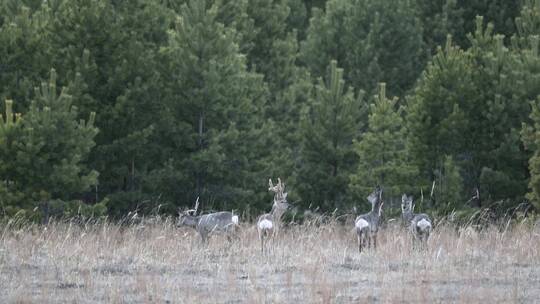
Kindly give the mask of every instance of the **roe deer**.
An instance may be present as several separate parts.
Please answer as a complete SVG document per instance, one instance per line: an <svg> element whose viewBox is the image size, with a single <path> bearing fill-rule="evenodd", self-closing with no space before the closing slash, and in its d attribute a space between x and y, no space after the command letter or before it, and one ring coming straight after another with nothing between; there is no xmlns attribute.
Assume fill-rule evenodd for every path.
<svg viewBox="0 0 540 304"><path fill-rule="evenodd" d="M188 226L194 228L199 234L203 244L206 244L210 235L215 232L219 232L226 233L230 242L231 236L235 234L239 224L239 220L238 215L235 215L231 212L225 211L196 216L196 214L199 204L198 197L194 209L186 211L180 214L177 226Z"/></svg>
<svg viewBox="0 0 540 304"><path fill-rule="evenodd" d="M261 244L261 253L264 254L265 242L267 242L269 238L273 238L277 235L279 228L281 224L281 219L286 210L288 209L289 205L287 202L287 194L284 190L284 185L278 177L278 184L274 186L271 179L269 181L269 191L274 192L274 197L273 204L271 212L259 216L257 223L257 228L258 234Z"/></svg>
<svg viewBox="0 0 540 304"><path fill-rule="evenodd" d="M370 212L362 215L358 216L355 221L355 228L357 236L358 246L359 252L362 252L362 250L367 244L368 249L371 246L372 242L375 250L377 246L377 236L379 224L379 220L381 215L383 203L382 200L382 190L378 185L375 190L366 198L371 204L372 207Z"/></svg>
<svg viewBox="0 0 540 304"><path fill-rule="evenodd" d="M419 240L425 243L428 239L432 229L432 222L430 218L427 214L415 214L414 212L413 197L402 194L402 217L404 225L409 228L414 240Z"/></svg>

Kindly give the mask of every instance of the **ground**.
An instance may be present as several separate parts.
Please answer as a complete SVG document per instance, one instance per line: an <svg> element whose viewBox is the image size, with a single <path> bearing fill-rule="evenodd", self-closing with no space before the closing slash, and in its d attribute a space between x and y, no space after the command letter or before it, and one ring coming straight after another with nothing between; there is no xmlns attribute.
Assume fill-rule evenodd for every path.
<svg viewBox="0 0 540 304"><path fill-rule="evenodd" d="M194 229L174 227L169 221L156 224L125 226L107 223L89 224L52 223L46 226L6 224L0 227L0 303L259 303L437 303L442 302L465 303L532 303L540 300L540 229L532 225L517 224L504 227L489 227L479 232L471 228L457 229L450 224L436 227L425 249L412 248L409 234L398 227L388 227L379 231L379 248L359 253L350 227L334 223L319 225L297 225L282 229L266 255L262 255L254 225L243 224L236 240L230 244L222 234L212 237L208 246L202 246Z"/></svg>

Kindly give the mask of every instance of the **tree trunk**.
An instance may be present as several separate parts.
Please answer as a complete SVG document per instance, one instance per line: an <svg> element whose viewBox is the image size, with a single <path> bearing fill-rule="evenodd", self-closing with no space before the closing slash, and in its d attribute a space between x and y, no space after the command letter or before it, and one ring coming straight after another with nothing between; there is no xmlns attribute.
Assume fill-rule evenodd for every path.
<svg viewBox="0 0 540 304"><path fill-rule="evenodd" d="M204 141L203 143L204 125L204 114L202 110L199 114L198 127L198 140L199 150L203 150ZM196 196L199 197L201 196L202 188L202 173L200 168L196 174Z"/></svg>

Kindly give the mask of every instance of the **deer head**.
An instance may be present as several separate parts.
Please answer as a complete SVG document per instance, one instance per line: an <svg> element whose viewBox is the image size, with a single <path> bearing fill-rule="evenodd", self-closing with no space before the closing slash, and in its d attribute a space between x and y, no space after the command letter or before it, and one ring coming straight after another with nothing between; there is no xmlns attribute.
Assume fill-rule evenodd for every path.
<svg viewBox="0 0 540 304"><path fill-rule="evenodd" d="M272 209L272 214L274 214L278 216L278 218L282 216L289 207L290 206L287 201L287 193L283 191L285 190L285 185L282 183L280 178L278 178L278 184L274 186L271 179L269 179L269 191L274 192L274 199Z"/></svg>
<svg viewBox="0 0 540 304"><path fill-rule="evenodd" d="M197 197L195 204L194 209L190 209L182 211L179 211L178 227L179 226L185 225L188 226L192 226L196 225L196 215L199 205L199 197Z"/></svg>
<svg viewBox="0 0 540 304"><path fill-rule="evenodd" d="M280 178L278 178L278 184L277 184L274 186L272 182L272 179L269 179L269 191L274 192L274 201L279 201L286 200L287 193L284 193L284 183L283 185Z"/></svg>
<svg viewBox="0 0 540 304"><path fill-rule="evenodd" d="M402 210L402 213L406 214L407 213L412 213L414 208L413 203L413 198L412 196L408 196L405 194L403 194L402 197L402 202L401 206Z"/></svg>
<svg viewBox="0 0 540 304"><path fill-rule="evenodd" d="M367 197L367 199L372 205L372 211L374 211L380 209L382 205L382 188L381 190L380 186L376 186L375 190Z"/></svg>

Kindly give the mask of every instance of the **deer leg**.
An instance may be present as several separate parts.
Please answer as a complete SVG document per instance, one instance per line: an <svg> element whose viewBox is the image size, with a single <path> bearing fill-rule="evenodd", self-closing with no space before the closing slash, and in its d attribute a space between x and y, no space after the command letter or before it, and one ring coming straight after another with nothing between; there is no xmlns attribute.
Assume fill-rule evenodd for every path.
<svg viewBox="0 0 540 304"><path fill-rule="evenodd" d="M363 249L369 248L369 234L368 236L365 232L362 237L362 245Z"/></svg>
<svg viewBox="0 0 540 304"><path fill-rule="evenodd" d="M377 234L374 234L373 237L373 246L375 250L377 247Z"/></svg>
<svg viewBox="0 0 540 304"><path fill-rule="evenodd" d="M203 247L207 245L208 243L208 235L205 233L203 232L200 234Z"/></svg>
<svg viewBox="0 0 540 304"><path fill-rule="evenodd" d="M273 227L271 231L272 249L273 253L277 247L278 247L280 243L280 239L278 236L279 231L277 227Z"/></svg>
<svg viewBox="0 0 540 304"><path fill-rule="evenodd" d="M423 238L423 247L426 248L427 248L427 243L429 235L428 233L424 233Z"/></svg>
<svg viewBox="0 0 540 304"><path fill-rule="evenodd" d="M421 244L421 237L416 231L413 236L413 247L414 249L418 249Z"/></svg>
<svg viewBox="0 0 540 304"><path fill-rule="evenodd" d="M265 253L265 243L266 231L264 230L260 230L259 233L259 237L261 245L261 253L264 257Z"/></svg>
<svg viewBox="0 0 540 304"><path fill-rule="evenodd" d="M272 250L273 244L274 246L273 231L274 233L273 229L269 228L266 228L263 233L264 242L264 246L265 254L268 255Z"/></svg>
<svg viewBox="0 0 540 304"><path fill-rule="evenodd" d="M357 234L358 248L360 254L362 251L362 239L361 234Z"/></svg>
<svg viewBox="0 0 540 304"><path fill-rule="evenodd" d="M368 248L369 250L370 244L370 237L369 233L365 232L363 234L363 238L362 242L363 248Z"/></svg>
<svg viewBox="0 0 540 304"><path fill-rule="evenodd" d="M364 250L367 246L369 249L369 236L364 230L361 234L360 238L361 238L360 242L361 250Z"/></svg>
<svg viewBox="0 0 540 304"><path fill-rule="evenodd" d="M276 245L276 239L274 233L274 231L270 231L268 235L267 244L267 252L273 254L274 254Z"/></svg>
<svg viewBox="0 0 540 304"><path fill-rule="evenodd" d="M232 234L233 233L234 240L239 242L240 240L240 235L239 235L240 233L238 227L234 227Z"/></svg>
<svg viewBox="0 0 540 304"><path fill-rule="evenodd" d="M279 240L277 236L278 230L274 228L271 228L268 233L269 241L268 239L267 242L270 241L271 243L270 247L270 251L274 254L275 250L279 243Z"/></svg>
<svg viewBox="0 0 540 304"><path fill-rule="evenodd" d="M199 232L199 236L201 237L201 245L204 244L204 236L202 232Z"/></svg>

